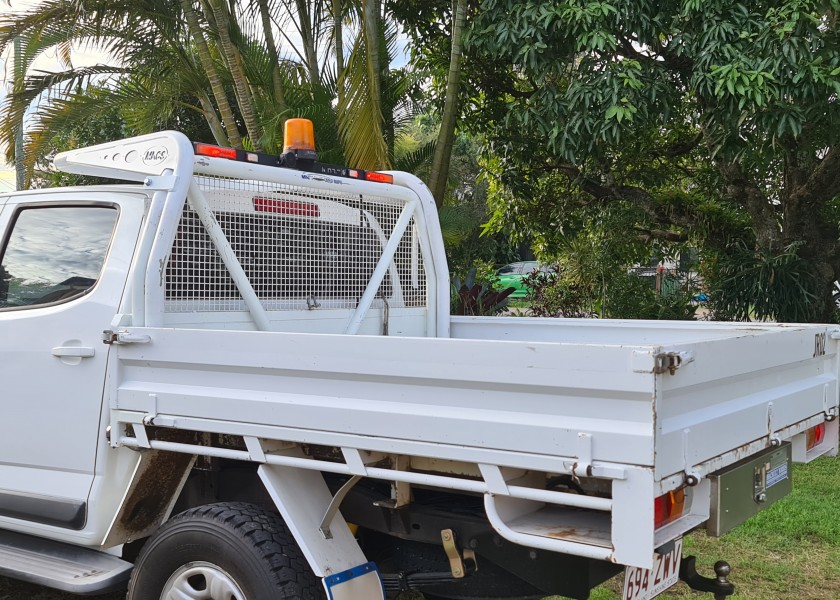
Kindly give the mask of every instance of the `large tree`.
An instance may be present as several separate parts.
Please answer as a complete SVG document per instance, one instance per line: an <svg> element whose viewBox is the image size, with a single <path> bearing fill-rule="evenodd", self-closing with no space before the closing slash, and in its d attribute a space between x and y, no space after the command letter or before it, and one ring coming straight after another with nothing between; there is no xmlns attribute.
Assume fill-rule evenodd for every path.
<svg viewBox="0 0 840 600"><path fill-rule="evenodd" d="M623 203L642 213L638 227L649 236L679 240L693 236L723 256L731 256L736 245L748 269L726 268L730 282L760 271L767 280L752 287L757 294L775 294L774 279L784 271L798 287L782 306L755 297L755 303L770 307L761 316L783 319L830 320L833 311L832 284L840 275L838 200L840 193L840 4L835 0L760 0L748 3L719 0L629 0L622 2L484 0L474 23L470 47L473 81L482 91L475 99L472 123L488 137L497 177L511 193L506 211L527 207L533 186L551 174L563 175L576 202L592 207ZM749 310L735 310L734 316L748 317Z"/></svg>

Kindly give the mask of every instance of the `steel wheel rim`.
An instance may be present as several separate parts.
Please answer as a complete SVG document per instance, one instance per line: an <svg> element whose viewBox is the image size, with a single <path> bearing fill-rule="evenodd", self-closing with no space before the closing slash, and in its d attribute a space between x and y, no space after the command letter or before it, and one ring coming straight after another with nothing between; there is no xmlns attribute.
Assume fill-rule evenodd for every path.
<svg viewBox="0 0 840 600"><path fill-rule="evenodd" d="M208 562L201 561L188 563L178 568L168 579L161 594L161 600L247 600L240 587L230 575L218 566Z"/></svg>

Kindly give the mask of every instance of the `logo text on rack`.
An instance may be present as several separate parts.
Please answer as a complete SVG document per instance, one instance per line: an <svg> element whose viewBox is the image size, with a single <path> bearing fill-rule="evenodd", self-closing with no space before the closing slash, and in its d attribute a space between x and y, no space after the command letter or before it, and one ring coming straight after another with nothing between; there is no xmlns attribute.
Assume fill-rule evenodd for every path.
<svg viewBox="0 0 840 600"><path fill-rule="evenodd" d="M161 163L167 159L168 155L168 150L162 146L156 146L146 150L143 154L143 162L147 165L156 165Z"/></svg>

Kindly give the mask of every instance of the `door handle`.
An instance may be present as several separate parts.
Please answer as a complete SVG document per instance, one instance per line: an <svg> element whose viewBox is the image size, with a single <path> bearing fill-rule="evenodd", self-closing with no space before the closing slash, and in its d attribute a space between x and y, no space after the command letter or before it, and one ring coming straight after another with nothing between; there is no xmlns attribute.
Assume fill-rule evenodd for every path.
<svg viewBox="0 0 840 600"><path fill-rule="evenodd" d="M95 350L93 347L73 346L60 346L52 348L52 355L59 357L68 357L89 358L95 356Z"/></svg>

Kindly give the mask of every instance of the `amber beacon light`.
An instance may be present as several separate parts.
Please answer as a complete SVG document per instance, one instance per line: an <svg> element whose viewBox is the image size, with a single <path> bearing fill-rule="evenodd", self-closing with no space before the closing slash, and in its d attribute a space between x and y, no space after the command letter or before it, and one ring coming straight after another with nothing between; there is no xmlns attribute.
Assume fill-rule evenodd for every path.
<svg viewBox="0 0 840 600"><path fill-rule="evenodd" d="M286 120L284 134L284 148L283 153L295 152L299 157L314 158L315 152L314 130L312 121L300 118L294 118ZM310 152L312 156L307 156Z"/></svg>

